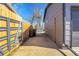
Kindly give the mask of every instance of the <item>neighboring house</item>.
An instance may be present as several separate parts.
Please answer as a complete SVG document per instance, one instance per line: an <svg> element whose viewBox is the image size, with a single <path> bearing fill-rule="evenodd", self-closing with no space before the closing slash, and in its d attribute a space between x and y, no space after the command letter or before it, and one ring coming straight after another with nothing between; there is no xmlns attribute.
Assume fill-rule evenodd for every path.
<svg viewBox="0 0 79 59"><path fill-rule="evenodd" d="M15 49L18 48L21 42L24 42L22 41L22 38L24 38L24 36L21 35L23 33L23 35L25 34L26 35L25 33L23 33L24 32L24 29L25 29L22 24L25 24L26 27L29 27L27 26L27 23L22 22L22 17L19 16L15 11L15 10L13 10L13 8L11 7L11 4L6 4L6 3L0 3L0 54L2 56L3 55L4 56L10 55ZM28 33L27 34L28 34Z"/></svg>
<svg viewBox="0 0 79 59"><path fill-rule="evenodd" d="M51 39L52 37L52 39L58 46L62 48L64 44L71 48L74 47L79 47L79 3L63 3L65 4L61 3L54 3L52 4L48 4L47 8L46 6L44 17L45 27L46 30L45 30L47 34L48 34Z"/></svg>

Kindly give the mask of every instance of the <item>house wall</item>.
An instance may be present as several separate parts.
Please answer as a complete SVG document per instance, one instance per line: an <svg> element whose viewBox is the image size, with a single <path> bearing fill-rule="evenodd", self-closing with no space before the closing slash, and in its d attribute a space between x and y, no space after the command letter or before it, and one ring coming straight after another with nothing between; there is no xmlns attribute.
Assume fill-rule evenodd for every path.
<svg viewBox="0 0 79 59"><path fill-rule="evenodd" d="M59 3L54 3L50 6L49 7L47 10L47 12L45 18L45 28L46 32L53 41L60 47L62 47L63 41L63 4ZM55 24L56 24L56 25L55 26Z"/></svg>

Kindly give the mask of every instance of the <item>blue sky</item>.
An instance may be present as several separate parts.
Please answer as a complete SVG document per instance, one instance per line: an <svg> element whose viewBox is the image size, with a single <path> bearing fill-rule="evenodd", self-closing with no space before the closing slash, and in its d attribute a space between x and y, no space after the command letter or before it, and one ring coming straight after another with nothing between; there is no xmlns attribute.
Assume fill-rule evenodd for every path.
<svg viewBox="0 0 79 59"><path fill-rule="evenodd" d="M43 17L45 8L47 5L47 3L12 3L12 6L17 13L22 17L23 17L23 19L27 21L31 21L31 18L33 14L33 9L38 7L39 11L40 9L40 13Z"/></svg>

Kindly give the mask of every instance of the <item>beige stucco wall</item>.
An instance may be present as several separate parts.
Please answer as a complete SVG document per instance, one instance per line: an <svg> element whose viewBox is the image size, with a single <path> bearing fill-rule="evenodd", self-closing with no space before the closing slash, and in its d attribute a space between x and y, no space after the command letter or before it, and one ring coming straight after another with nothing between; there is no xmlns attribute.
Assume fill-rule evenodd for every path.
<svg viewBox="0 0 79 59"><path fill-rule="evenodd" d="M47 10L47 12L45 18L45 27L46 33L50 36L48 37L52 38L53 41L57 43L56 44L60 47L62 47L63 41L63 4L59 3L55 3L51 5ZM55 26L55 24L56 24L56 25Z"/></svg>

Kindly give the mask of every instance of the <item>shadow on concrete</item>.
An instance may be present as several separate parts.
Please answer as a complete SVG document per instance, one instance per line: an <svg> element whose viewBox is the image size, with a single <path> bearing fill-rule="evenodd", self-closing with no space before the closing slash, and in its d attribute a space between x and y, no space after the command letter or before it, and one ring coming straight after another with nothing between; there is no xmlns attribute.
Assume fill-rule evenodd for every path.
<svg viewBox="0 0 79 59"><path fill-rule="evenodd" d="M58 51L64 55L64 56L68 56L60 50L58 50L62 48L59 48L48 36L44 33L40 33L42 34L38 34L34 37L30 37L27 41L26 40L22 46L34 46L46 48L54 49Z"/></svg>
<svg viewBox="0 0 79 59"><path fill-rule="evenodd" d="M40 33L42 34L38 34L34 37L30 37L27 41L26 40L22 46L37 46L41 47L52 48L59 49L59 47L51 40L49 38L45 33Z"/></svg>

